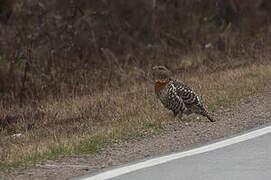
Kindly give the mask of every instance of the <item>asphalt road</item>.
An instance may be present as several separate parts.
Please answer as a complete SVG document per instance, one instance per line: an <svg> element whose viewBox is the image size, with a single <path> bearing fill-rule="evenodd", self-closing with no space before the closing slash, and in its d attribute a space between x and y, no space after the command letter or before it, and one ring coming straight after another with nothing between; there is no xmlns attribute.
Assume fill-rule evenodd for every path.
<svg viewBox="0 0 271 180"><path fill-rule="evenodd" d="M141 162L111 170L87 177L80 178L86 180L101 179L124 180L271 180L271 126L248 133L211 144L184 152L178 153Z"/></svg>

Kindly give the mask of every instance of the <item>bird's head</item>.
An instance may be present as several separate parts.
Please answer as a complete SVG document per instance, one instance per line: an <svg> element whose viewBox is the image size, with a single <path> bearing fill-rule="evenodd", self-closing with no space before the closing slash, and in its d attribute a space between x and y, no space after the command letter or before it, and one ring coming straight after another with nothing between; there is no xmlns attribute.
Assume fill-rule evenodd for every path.
<svg viewBox="0 0 271 180"><path fill-rule="evenodd" d="M161 65L152 67L153 75L156 80L158 80L171 79L171 77L172 73L164 66L159 66Z"/></svg>

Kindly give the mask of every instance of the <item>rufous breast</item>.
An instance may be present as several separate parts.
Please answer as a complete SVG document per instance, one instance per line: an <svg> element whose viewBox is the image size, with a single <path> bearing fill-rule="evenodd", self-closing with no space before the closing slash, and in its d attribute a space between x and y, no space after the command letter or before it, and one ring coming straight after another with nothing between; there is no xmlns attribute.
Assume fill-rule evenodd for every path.
<svg viewBox="0 0 271 180"><path fill-rule="evenodd" d="M155 91L156 93L161 91L169 82L171 80L167 79L163 79L165 80L156 80L155 85Z"/></svg>

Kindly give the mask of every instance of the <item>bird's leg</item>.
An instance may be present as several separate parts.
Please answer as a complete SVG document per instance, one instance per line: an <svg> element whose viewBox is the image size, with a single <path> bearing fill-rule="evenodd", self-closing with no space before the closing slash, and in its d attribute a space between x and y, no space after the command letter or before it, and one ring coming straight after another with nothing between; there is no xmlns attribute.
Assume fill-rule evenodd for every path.
<svg viewBox="0 0 271 180"><path fill-rule="evenodd" d="M190 109L185 109L183 113L187 115L189 115L193 113Z"/></svg>
<svg viewBox="0 0 271 180"><path fill-rule="evenodd" d="M173 111L174 117L176 117L177 116L179 112L175 111Z"/></svg>
<svg viewBox="0 0 271 180"><path fill-rule="evenodd" d="M180 119L182 119L183 113L182 112L174 111L173 110L174 116L175 117L179 116L177 117Z"/></svg>
<svg viewBox="0 0 271 180"><path fill-rule="evenodd" d="M181 121L183 117L183 113L180 112L178 115L178 117Z"/></svg>

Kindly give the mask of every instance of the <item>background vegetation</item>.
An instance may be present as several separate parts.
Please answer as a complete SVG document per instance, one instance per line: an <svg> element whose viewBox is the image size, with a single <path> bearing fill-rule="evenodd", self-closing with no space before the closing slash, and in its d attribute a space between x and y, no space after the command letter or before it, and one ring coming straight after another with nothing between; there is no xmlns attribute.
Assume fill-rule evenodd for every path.
<svg viewBox="0 0 271 180"><path fill-rule="evenodd" d="M33 161L55 155L92 152L107 144L108 139L120 139L138 136L145 129L160 129L170 116L153 97L150 67L158 64L167 65L179 79L183 79L204 96L211 109L227 104L240 98L257 92L270 84L270 32L271 2L267 0L138 0L134 1L120 0L52 0L48 1L34 0L17 1L13 0L0 0L0 146L0 158L3 163ZM24 134L19 140L11 136L16 133Z"/></svg>

